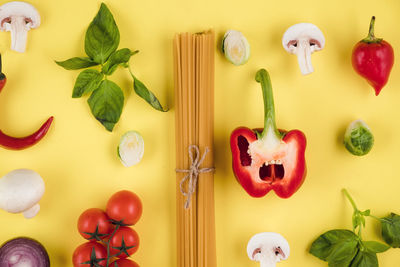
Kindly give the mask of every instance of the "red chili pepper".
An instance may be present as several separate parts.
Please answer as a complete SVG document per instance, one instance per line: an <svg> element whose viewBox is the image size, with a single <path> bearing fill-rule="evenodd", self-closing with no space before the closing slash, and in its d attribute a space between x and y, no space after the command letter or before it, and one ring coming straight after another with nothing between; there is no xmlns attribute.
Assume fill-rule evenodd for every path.
<svg viewBox="0 0 400 267"><path fill-rule="evenodd" d="M28 136L20 138L12 137L5 134L0 130L0 146L1 146L8 149L17 150L21 150L29 147L32 146L41 140L46 134L53 120L53 116L51 116L36 132Z"/></svg>
<svg viewBox="0 0 400 267"><path fill-rule="evenodd" d="M261 197L267 194L270 190L274 190L277 195L282 198L288 198L297 191L304 181L306 174L305 152L306 144L306 137L300 130L292 130L288 132L278 130L275 121L275 116L274 103L270 78L268 73L264 68L257 72L255 80L261 84L263 93L265 115L264 116L264 130L257 129L253 130L245 127L239 127L232 132L230 140L233 164L233 170L236 177L239 182L249 195L256 197Z"/></svg>
<svg viewBox="0 0 400 267"><path fill-rule="evenodd" d="M21 150L29 147L35 144L41 140L46 134L53 120L53 115L41 126L41 128L34 133L28 136L20 138L12 137L5 134L0 130L0 146L8 149L17 150ZM1 54L0 57L0 92L4 86L6 82L6 76L2 72Z"/></svg>
<svg viewBox="0 0 400 267"><path fill-rule="evenodd" d="M376 96L380 93L381 89L386 85L392 68L394 63L394 54L393 49L389 43L380 38L376 38L374 35L374 29L375 17L373 16L370 23L369 33L368 36L356 44L353 50L352 57L352 65L356 72L367 80L369 84L374 87Z"/></svg>

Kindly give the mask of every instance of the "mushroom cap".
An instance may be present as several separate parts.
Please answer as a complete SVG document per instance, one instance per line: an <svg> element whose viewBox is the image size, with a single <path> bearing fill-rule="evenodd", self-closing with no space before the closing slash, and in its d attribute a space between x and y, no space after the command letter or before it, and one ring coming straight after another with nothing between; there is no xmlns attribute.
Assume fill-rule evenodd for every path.
<svg viewBox="0 0 400 267"><path fill-rule="evenodd" d="M0 208L12 213L19 213L29 209L39 202L43 195L45 191L45 185L43 180L40 175L32 170L26 169L18 169L10 172L0 179Z"/></svg>
<svg viewBox="0 0 400 267"><path fill-rule="evenodd" d="M29 23L26 25L30 24L30 28L36 28L40 26L41 19L39 13L34 6L25 2L17 1L12 1L14 2L9 2L4 4L0 6L0 28L1 30L5 30L4 23L4 19L14 17L23 17L29 19Z"/></svg>
<svg viewBox="0 0 400 267"><path fill-rule="evenodd" d="M314 43L312 51L317 51L323 49L325 44L325 40L324 36L322 32L316 25L309 23L300 23L292 26L287 29L283 36L282 40L282 44L286 51L290 53L294 53L295 46L291 45L295 40L308 39L313 45Z"/></svg>
<svg viewBox="0 0 400 267"><path fill-rule="evenodd" d="M247 253L249 258L254 261L260 261L261 258L267 258L271 261L275 262L279 262L281 260L286 260L289 256L290 252L290 248L288 243L285 238L281 235L277 233L269 232L265 232L263 233L259 233L253 236L249 241L247 247Z"/></svg>

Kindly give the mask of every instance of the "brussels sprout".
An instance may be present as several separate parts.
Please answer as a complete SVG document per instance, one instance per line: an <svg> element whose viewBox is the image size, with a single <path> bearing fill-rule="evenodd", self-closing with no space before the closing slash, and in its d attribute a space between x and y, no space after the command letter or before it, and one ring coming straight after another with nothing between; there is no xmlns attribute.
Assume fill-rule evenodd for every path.
<svg viewBox="0 0 400 267"><path fill-rule="evenodd" d="M233 30L228 30L225 34L222 43L222 51L225 55L228 60L235 65L241 65L247 62L249 58L250 54L250 46L247 40L240 31Z"/></svg>
<svg viewBox="0 0 400 267"><path fill-rule="evenodd" d="M355 155L360 156L365 155L371 150L374 143L374 138L372 133L369 127L364 121L360 120L356 120L351 123L347 128L344 137L344 144L347 150L351 153Z"/></svg>
<svg viewBox="0 0 400 267"><path fill-rule="evenodd" d="M140 162L143 156L144 150L144 142L142 136L138 132L134 131L129 131L121 137L120 143L118 147L118 155L122 163L125 167L129 167L134 165Z"/></svg>

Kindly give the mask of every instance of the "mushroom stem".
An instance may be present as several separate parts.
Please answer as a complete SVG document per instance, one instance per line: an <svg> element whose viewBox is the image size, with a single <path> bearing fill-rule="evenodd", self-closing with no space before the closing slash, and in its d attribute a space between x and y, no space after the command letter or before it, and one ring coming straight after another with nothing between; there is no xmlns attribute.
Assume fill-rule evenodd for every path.
<svg viewBox="0 0 400 267"><path fill-rule="evenodd" d="M40 210L40 205L38 204L36 204L30 208L29 209L24 211L23 214L26 219L29 219L35 217Z"/></svg>
<svg viewBox="0 0 400 267"><path fill-rule="evenodd" d="M22 17L17 17L12 20L10 27L11 35L11 49L13 50L21 53L25 52L27 39L27 34L30 28L26 23L24 18Z"/></svg>
<svg viewBox="0 0 400 267"><path fill-rule="evenodd" d="M276 261L273 260L273 259L266 257L262 257L260 260L260 267L276 267Z"/></svg>
<svg viewBox="0 0 400 267"><path fill-rule="evenodd" d="M298 45L297 54L299 66L302 74L305 75L312 73L314 71L311 60L311 49L309 41L304 39L305 40L299 40Z"/></svg>

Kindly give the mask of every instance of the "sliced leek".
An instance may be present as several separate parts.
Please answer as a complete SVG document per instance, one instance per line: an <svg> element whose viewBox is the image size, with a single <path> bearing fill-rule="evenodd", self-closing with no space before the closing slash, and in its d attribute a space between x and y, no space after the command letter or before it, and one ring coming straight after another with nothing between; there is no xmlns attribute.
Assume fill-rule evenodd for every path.
<svg viewBox="0 0 400 267"><path fill-rule="evenodd" d="M250 46L247 40L241 32L234 30L228 30L225 34L223 39L222 50L228 60L235 65L240 65L245 64L248 60L250 56Z"/></svg>
<svg viewBox="0 0 400 267"><path fill-rule="evenodd" d="M120 140L120 143L118 147L118 155L122 163L125 167L129 167L138 164L141 160L143 156L144 152L144 141L142 137L138 132L134 131L129 131L123 135Z"/></svg>

